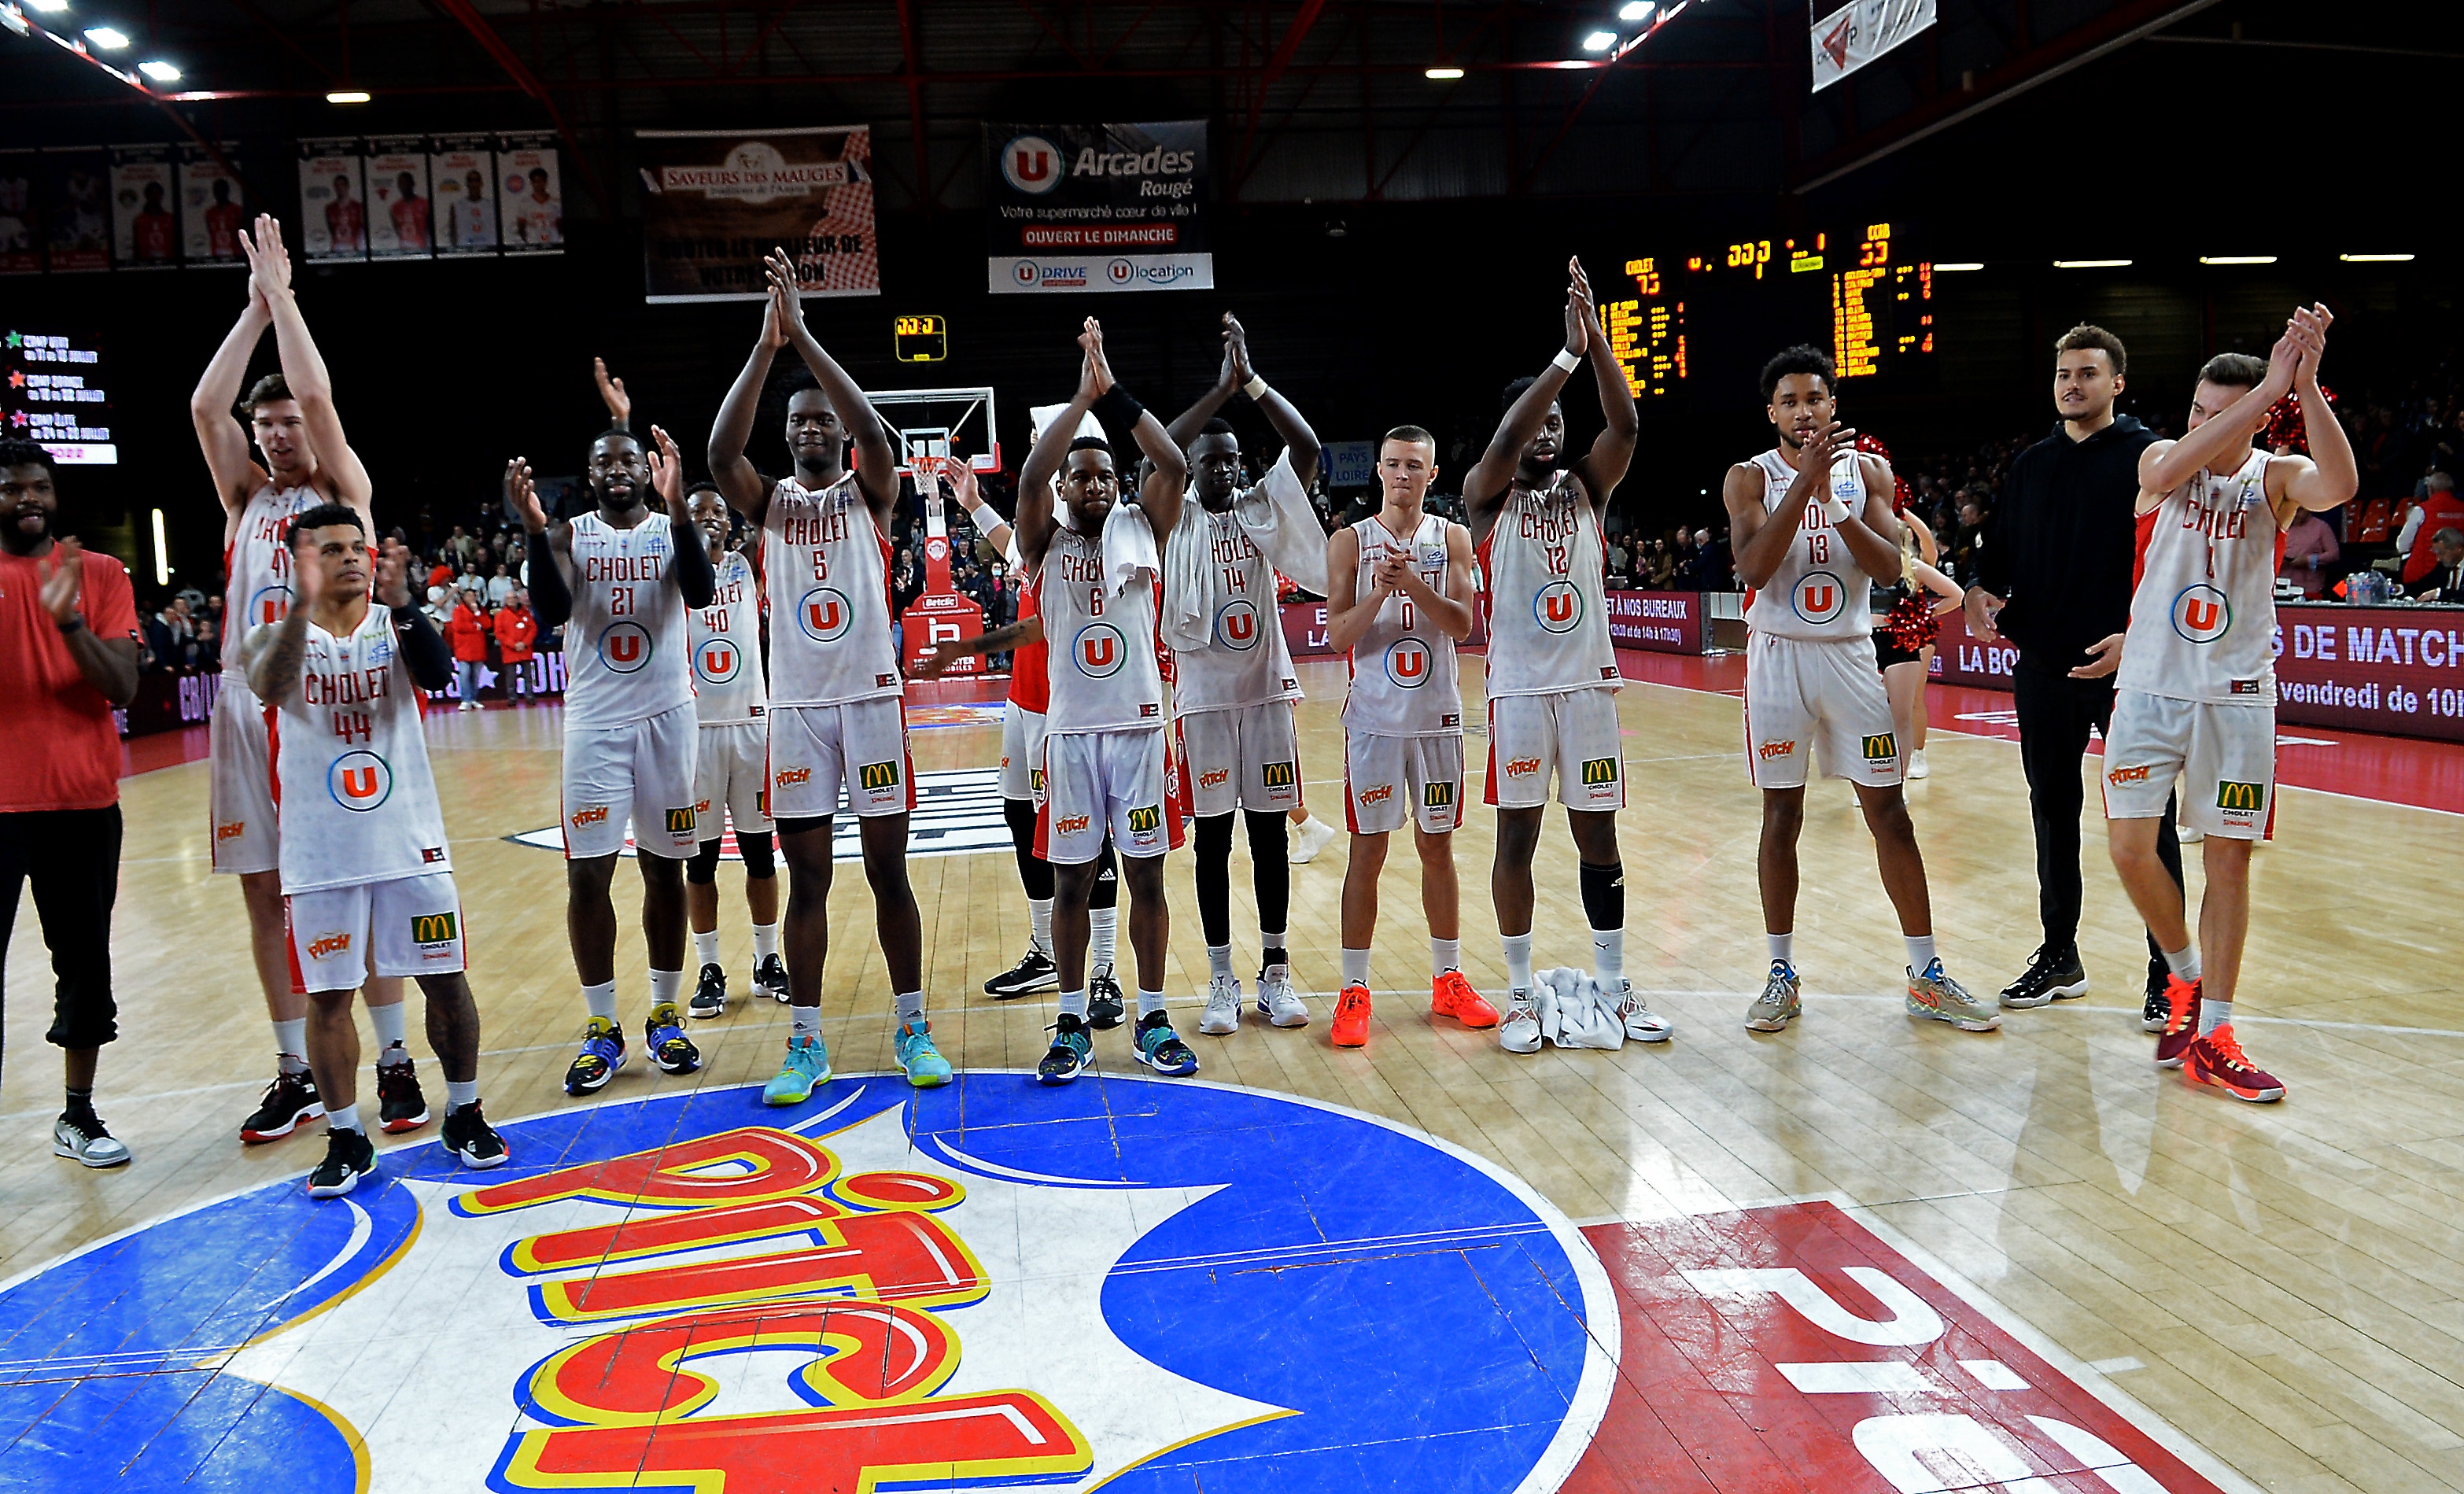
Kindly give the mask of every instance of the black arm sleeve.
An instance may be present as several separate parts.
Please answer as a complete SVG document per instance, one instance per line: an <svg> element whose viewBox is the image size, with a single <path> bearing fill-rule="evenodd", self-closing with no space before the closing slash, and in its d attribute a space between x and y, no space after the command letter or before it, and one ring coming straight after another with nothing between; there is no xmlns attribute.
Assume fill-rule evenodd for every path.
<svg viewBox="0 0 2464 1494"><path fill-rule="evenodd" d="M698 527L686 520L671 517L676 560L675 574L680 593L688 607L697 610L709 606L715 597L715 570L708 555L705 539Z"/></svg>
<svg viewBox="0 0 2464 1494"><path fill-rule="evenodd" d="M453 680L453 659L449 646L425 612L415 606L392 609L401 653L416 683L426 691L445 690Z"/></svg>
<svg viewBox="0 0 2464 1494"><path fill-rule="evenodd" d="M567 582L552 541L553 529L531 537L528 546L529 563L529 586L532 596L532 609L542 631L560 627L570 620L573 604Z"/></svg>

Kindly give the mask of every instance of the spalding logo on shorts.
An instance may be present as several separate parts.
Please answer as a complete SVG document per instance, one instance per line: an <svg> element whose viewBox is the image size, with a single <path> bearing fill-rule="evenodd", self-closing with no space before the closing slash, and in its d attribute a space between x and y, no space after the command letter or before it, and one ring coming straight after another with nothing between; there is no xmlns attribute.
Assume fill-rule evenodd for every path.
<svg viewBox="0 0 2464 1494"><path fill-rule="evenodd" d="M736 676L740 667L740 650L735 643L722 639L715 639L705 643L695 657L695 671L705 681L714 684L725 684Z"/></svg>
<svg viewBox="0 0 2464 1494"><path fill-rule="evenodd" d="M380 807L388 800L393 783L389 764L379 755L365 750L355 750L339 757L328 770L329 794L339 806L356 812L370 812Z"/></svg>
<svg viewBox="0 0 2464 1494"><path fill-rule="evenodd" d="M798 604L796 618L800 629L809 638L822 643L834 643L849 631L852 624L852 607L847 597L836 589L824 587L808 591Z"/></svg>
<svg viewBox="0 0 2464 1494"><path fill-rule="evenodd" d="M619 622L609 625L600 635L597 650L602 663L613 672L633 673L646 666L654 651L653 640L648 630L638 623Z"/></svg>
<svg viewBox="0 0 2464 1494"><path fill-rule="evenodd" d="M1432 672L1432 657L1426 645L1417 638L1408 637L1396 641L1386 651L1384 662L1386 674L1394 684L1406 689L1418 689L1428 681Z"/></svg>
<svg viewBox="0 0 2464 1494"><path fill-rule="evenodd" d="M2230 600L2222 590L2207 583L2193 583L2176 596L2170 609L2171 625L2178 635L2194 644L2204 645L2214 642L2228 631L2231 625Z"/></svg>
<svg viewBox="0 0 2464 1494"><path fill-rule="evenodd" d="M1579 589L1571 581L1559 580L1545 586L1534 598L1534 618L1543 629L1551 633L1568 633L1580 625L1584 615L1584 599Z"/></svg>
<svg viewBox="0 0 2464 1494"><path fill-rule="evenodd" d="M1846 604L1847 593L1845 586L1838 577L1827 571L1811 572L1800 580L1791 596L1793 608L1801 619L1811 624L1827 623L1838 616Z"/></svg>
<svg viewBox="0 0 2464 1494"><path fill-rule="evenodd" d="M1092 678L1106 678L1117 672L1126 662L1127 650L1123 634L1110 624L1094 623L1081 629L1073 641L1071 655L1080 672Z"/></svg>
<svg viewBox="0 0 2464 1494"><path fill-rule="evenodd" d="M1232 1494L1425 1494L1441 1457L1451 1489L1558 1488L1601 1419L1618 1351L1618 1318L1602 1268L1572 1223L1512 1176L1402 1127L1305 1101L1186 1081L1090 1079L1059 1092L996 1071L920 1096L897 1075L839 1078L793 1111L765 1109L753 1086L591 1107L504 1124L510 1165L473 1175L433 1144L390 1151L348 1200L308 1200L297 1176L135 1230L0 1292L18 1380L40 1393L10 1398L12 1472L36 1487L89 1487L96 1458L110 1458L115 1491L188 1490L234 1468L279 1466L302 1494L354 1489L873 1488L930 1469L935 1489L974 1491L1042 1483ZM1185 1145L1187 1136L1240 1131L1277 1138L1270 1159ZM141 1431L27 1437L33 1424ZM1359 1456L1361 1427L1375 1426L1387 1453ZM1429 1385L1479 1385L1479 1395L1431 1396Z"/></svg>
<svg viewBox="0 0 2464 1494"><path fill-rule="evenodd" d="M1262 636L1261 623L1257 606L1244 600L1236 600L1226 604L1218 614L1215 628L1215 642L1221 647L1235 650L1245 651L1256 648Z"/></svg>

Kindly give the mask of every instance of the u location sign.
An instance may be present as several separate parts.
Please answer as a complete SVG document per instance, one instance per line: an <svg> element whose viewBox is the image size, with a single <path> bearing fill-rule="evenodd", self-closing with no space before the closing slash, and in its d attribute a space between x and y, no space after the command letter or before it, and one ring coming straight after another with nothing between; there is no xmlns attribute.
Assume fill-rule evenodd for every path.
<svg viewBox="0 0 2464 1494"><path fill-rule="evenodd" d="M1085 125L985 124L984 129L988 211L988 287L993 294L1212 288L1214 269L1208 233L1206 122L1188 121Z"/></svg>

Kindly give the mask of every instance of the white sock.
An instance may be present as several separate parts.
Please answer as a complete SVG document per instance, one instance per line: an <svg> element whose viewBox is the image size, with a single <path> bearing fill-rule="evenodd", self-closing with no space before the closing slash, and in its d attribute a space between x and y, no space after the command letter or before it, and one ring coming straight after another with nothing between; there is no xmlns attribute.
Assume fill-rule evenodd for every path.
<svg viewBox="0 0 2464 1494"><path fill-rule="evenodd" d="M1769 958L1774 962L1793 966L1793 933L1767 933L1767 944Z"/></svg>
<svg viewBox="0 0 2464 1494"><path fill-rule="evenodd" d="M1089 961L1091 968L1109 972L1116 963L1117 907L1111 909L1089 910Z"/></svg>
<svg viewBox="0 0 2464 1494"><path fill-rule="evenodd" d="M590 1017L605 1019L612 1023L617 1018L616 982L612 979L606 982L583 986L583 994Z"/></svg>
<svg viewBox="0 0 2464 1494"><path fill-rule="evenodd" d="M1431 948L1431 961L1433 978L1460 969L1460 938L1441 939L1433 937L1430 942Z"/></svg>
<svg viewBox="0 0 2464 1494"><path fill-rule="evenodd" d="M1165 994L1160 991L1150 991L1141 987L1137 994L1137 1012L1140 1020L1165 1012L1166 1007Z"/></svg>
<svg viewBox="0 0 2464 1494"><path fill-rule="evenodd" d="M272 1025L276 1041L278 1054L284 1061L281 1066L285 1072L297 1074L308 1066L304 1059L306 1018L293 1020L273 1022Z"/></svg>
<svg viewBox="0 0 2464 1494"><path fill-rule="evenodd" d="M457 1082L447 1080L449 1114L479 1102L477 1081Z"/></svg>
<svg viewBox="0 0 2464 1494"><path fill-rule="evenodd" d="M698 964L707 965L719 963L719 933L715 929L707 932L694 932L693 936Z"/></svg>
<svg viewBox="0 0 2464 1494"><path fill-rule="evenodd" d="M363 1130L356 1104L346 1106L326 1108L326 1117L330 1128L334 1130L360 1131Z"/></svg>
<svg viewBox="0 0 2464 1494"><path fill-rule="evenodd" d="M377 1038L377 1044L381 1051L380 1064L387 1061L383 1055L384 1050L404 1046L406 1042L406 1002L398 1001L385 1005L368 1006L368 1014Z"/></svg>
<svg viewBox="0 0 2464 1494"><path fill-rule="evenodd" d="M752 924L756 963L759 963L778 954L780 947L780 926L775 922L767 925Z"/></svg>
<svg viewBox="0 0 2464 1494"><path fill-rule="evenodd" d="M793 1036L797 1038L809 1037L819 1038L821 1020L821 1009L818 1005L811 1007L790 1006Z"/></svg>
<svg viewBox="0 0 2464 1494"><path fill-rule="evenodd" d="M2187 982L2197 982L2202 978L2202 966L2194 944L2177 952L2164 952L2164 957L2170 973L2175 977Z"/></svg>
<svg viewBox="0 0 2464 1494"><path fill-rule="evenodd" d="M2218 1000L2202 997L2196 1016L2198 1037L2206 1037L2232 1022L2233 1001Z"/></svg>
<svg viewBox="0 0 2464 1494"><path fill-rule="evenodd" d="M1522 935L1502 935L1503 950L1509 976L1510 990L1527 993L1532 989L1532 935L1528 933Z"/></svg>
<svg viewBox="0 0 2464 1494"><path fill-rule="evenodd" d="M1604 989L1614 990L1623 981L1622 959L1622 944L1623 933L1621 929L1611 931L1593 930L1592 936L1595 956L1594 977Z"/></svg>
<svg viewBox="0 0 2464 1494"><path fill-rule="evenodd" d="M1903 936L1909 970L1914 974L1923 975L1936 957L1934 938L1930 935L1921 936Z"/></svg>
<svg viewBox="0 0 2464 1494"><path fill-rule="evenodd" d="M1084 1022L1089 1013L1089 995L1088 989L1083 986L1079 989L1059 993L1058 1008L1059 1014L1073 1017Z"/></svg>
<svg viewBox="0 0 2464 1494"><path fill-rule="evenodd" d="M684 984L684 971L662 971L653 969L649 973L652 1008L676 1001Z"/></svg>
<svg viewBox="0 0 2464 1494"><path fill-rule="evenodd" d="M1346 947L1340 951L1340 961L1344 987L1357 985L1367 988L1370 979L1372 950Z"/></svg>
<svg viewBox="0 0 2464 1494"><path fill-rule="evenodd" d="M913 1023L922 1021L924 1009L924 992L918 991L898 993L895 998L895 1011L901 1022Z"/></svg>
<svg viewBox="0 0 2464 1494"><path fill-rule="evenodd" d="M1269 957L1280 951L1286 957L1272 960L1272 964L1288 964L1288 955L1286 931L1278 930L1268 931L1261 928L1262 965L1269 962Z"/></svg>
<svg viewBox="0 0 2464 1494"><path fill-rule="evenodd" d="M1235 978L1232 964L1232 947L1227 944L1222 946L1206 946L1209 962L1211 979Z"/></svg>
<svg viewBox="0 0 2464 1494"><path fill-rule="evenodd" d="M1053 947L1053 918L1055 899L1048 898L1029 898L1031 932L1031 950L1049 956Z"/></svg>

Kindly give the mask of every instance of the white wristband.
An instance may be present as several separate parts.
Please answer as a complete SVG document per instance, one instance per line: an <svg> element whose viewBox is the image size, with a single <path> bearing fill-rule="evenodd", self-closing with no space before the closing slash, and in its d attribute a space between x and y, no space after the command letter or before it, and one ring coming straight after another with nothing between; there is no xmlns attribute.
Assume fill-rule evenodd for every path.
<svg viewBox="0 0 2464 1494"><path fill-rule="evenodd" d="M1254 375L1243 386L1243 393L1254 402L1259 401L1270 386L1262 375Z"/></svg>
<svg viewBox="0 0 2464 1494"><path fill-rule="evenodd" d="M1821 507L1835 527L1847 521L1851 516L1851 512L1846 503L1834 494L1826 493L1821 500Z"/></svg>
<svg viewBox="0 0 2464 1494"><path fill-rule="evenodd" d="M1580 356L1569 349L1561 349L1551 362L1553 367L1570 374L1579 366L1581 362Z"/></svg>

